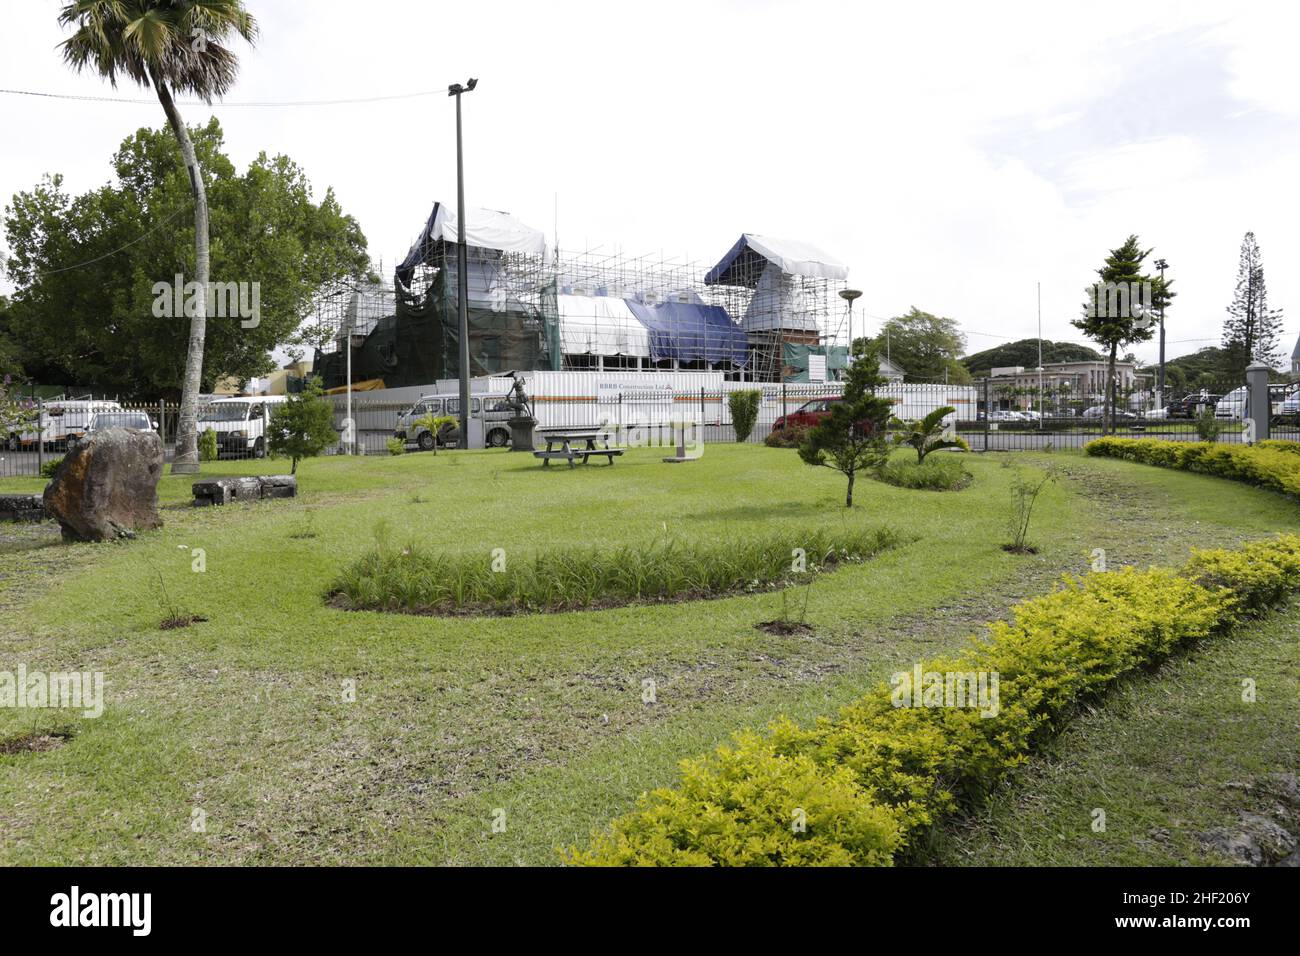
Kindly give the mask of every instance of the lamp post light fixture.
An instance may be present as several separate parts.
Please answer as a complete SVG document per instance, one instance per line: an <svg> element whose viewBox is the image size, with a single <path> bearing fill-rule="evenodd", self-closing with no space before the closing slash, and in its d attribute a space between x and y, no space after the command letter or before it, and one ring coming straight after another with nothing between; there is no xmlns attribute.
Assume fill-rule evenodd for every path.
<svg viewBox="0 0 1300 956"><path fill-rule="evenodd" d="M1156 260L1154 264L1160 273L1161 294L1159 310L1159 353L1156 403L1159 408L1164 408L1165 376L1165 337L1164 314L1165 307L1164 274L1169 265L1165 259L1161 258Z"/></svg>
<svg viewBox="0 0 1300 956"><path fill-rule="evenodd" d="M463 86L458 83L448 86L448 95L456 98L457 195L458 199L457 218L458 233L457 242L459 364L459 438L458 445L462 450L468 447L469 435L470 386L469 381L469 338L467 302L468 292L466 232L466 215L464 193L461 105L461 94L475 90L478 80L472 77Z"/></svg>
<svg viewBox="0 0 1300 956"><path fill-rule="evenodd" d="M861 297L863 293L859 290L853 289L844 289L839 292L839 296L847 302L848 308L848 335L849 339L848 358L851 364L853 355L853 304L855 300Z"/></svg>

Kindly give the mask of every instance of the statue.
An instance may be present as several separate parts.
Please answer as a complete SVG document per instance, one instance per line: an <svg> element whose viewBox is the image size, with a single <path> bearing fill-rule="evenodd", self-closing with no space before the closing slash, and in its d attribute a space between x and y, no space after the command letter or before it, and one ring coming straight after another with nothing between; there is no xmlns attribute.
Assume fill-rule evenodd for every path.
<svg viewBox="0 0 1300 956"><path fill-rule="evenodd" d="M513 379L513 384L505 404L513 413L508 421L511 431L511 450L517 452L532 452L534 448L534 438L533 431L536 421L532 414L531 404L524 387L523 373L513 370L510 375Z"/></svg>

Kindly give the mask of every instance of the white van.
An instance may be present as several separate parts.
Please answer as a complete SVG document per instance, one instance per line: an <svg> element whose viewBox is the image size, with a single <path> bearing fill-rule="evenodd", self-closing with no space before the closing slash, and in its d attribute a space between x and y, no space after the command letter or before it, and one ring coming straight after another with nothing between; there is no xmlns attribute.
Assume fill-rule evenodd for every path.
<svg viewBox="0 0 1300 956"><path fill-rule="evenodd" d="M217 434L218 457L247 458L265 458L267 451L267 437L272 409L288 400L284 395L235 397L217 399L199 408L198 432L200 439L209 428Z"/></svg>
<svg viewBox="0 0 1300 956"><path fill-rule="evenodd" d="M63 450L86 434L95 415L102 411L121 411L121 405L115 401L99 400L60 400L46 403L42 406L38 428L34 422L32 427L20 434L12 433L6 436L9 450L15 451L21 448L35 448L38 440L43 444L46 451Z"/></svg>
<svg viewBox="0 0 1300 956"><path fill-rule="evenodd" d="M431 450L434 446L434 436L425 428L416 425L416 421L426 416L459 418L459 394L436 393L422 396L406 411L399 414L394 432L395 437L422 450ZM483 441L486 447L505 447L510 441L509 426L505 423L513 415L506 403L508 397L503 394L471 395L471 430L481 421L484 430ZM437 438L437 445L459 444L459 425L448 425L441 430Z"/></svg>
<svg viewBox="0 0 1300 956"><path fill-rule="evenodd" d="M1216 404L1214 414L1216 419L1236 420L1244 418L1246 414L1247 396L1247 386L1241 386L1224 395Z"/></svg>

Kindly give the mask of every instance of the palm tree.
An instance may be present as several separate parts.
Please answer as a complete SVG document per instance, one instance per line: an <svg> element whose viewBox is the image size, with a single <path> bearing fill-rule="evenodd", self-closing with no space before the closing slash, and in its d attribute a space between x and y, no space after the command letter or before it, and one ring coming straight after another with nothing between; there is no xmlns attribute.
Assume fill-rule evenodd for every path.
<svg viewBox="0 0 1300 956"><path fill-rule="evenodd" d="M257 35L256 22L241 0L79 0L64 5L59 14L60 25L74 28L74 34L61 45L65 62L78 71L92 69L116 87L119 74L155 90L177 141L190 178L195 205L195 279L201 305L191 321L172 473L198 473L197 404L201 383L208 300L209 264L209 225L205 187L192 142L172 95L174 91L191 94L210 104L213 97L223 96L234 83L239 62L225 42L235 33L251 44Z"/></svg>

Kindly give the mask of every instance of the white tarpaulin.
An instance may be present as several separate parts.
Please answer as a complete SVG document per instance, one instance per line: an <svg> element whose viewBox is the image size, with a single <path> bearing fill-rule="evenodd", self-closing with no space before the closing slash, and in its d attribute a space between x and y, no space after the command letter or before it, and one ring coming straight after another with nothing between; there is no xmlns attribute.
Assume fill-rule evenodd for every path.
<svg viewBox="0 0 1300 956"><path fill-rule="evenodd" d="M786 274L831 280L845 280L848 275L847 267L820 249L806 242L768 237L745 233L706 277L705 284L740 285L752 285L754 276L759 270L755 267L765 260ZM756 257L761 261L755 264Z"/></svg>
<svg viewBox="0 0 1300 956"><path fill-rule="evenodd" d="M753 295L741 322L742 328L747 332L766 331L782 329L791 330L818 331L817 317L806 300L804 291L801 285L803 281L782 270L775 262L768 262L763 269Z"/></svg>
<svg viewBox="0 0 1300 956"><path fill-rule="evenodd" d="M544 233L528 226L504 212L471 207L467 211L466 234L466 246L541 256L545 256L546 246ZM454 208L439 203L431 236L433 240L441 239L453 243L458 241L458 226Z"/></svg>
<svg viewBox="0 0 1300 956"><path fill-rule="evenodd" d="M595 296L557 295L561 351L566 354L620 355L650 357L649 332L632 312L626 302L620 298Z"/></svg>

